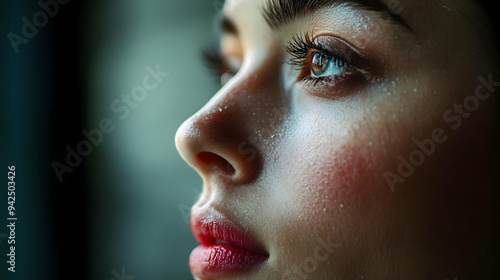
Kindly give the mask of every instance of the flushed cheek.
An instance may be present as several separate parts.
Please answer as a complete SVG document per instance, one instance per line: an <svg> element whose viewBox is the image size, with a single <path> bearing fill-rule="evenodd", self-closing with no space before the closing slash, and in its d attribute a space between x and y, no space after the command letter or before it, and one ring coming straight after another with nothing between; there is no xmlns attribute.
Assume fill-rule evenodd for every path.
<svg viewBox="0 0 500 280"><path fill-rule="evenodd" d="M307 257L314 257L315 251L324 242L331 244L335 243L332 253L327 256L325 261L317 261L318 265L317 273L326 270L338 271L339 267L344 267L349 260L353 250L360 251L353 247L355 240L367 237L359 234L364 232L365 222L363 218L368 208L373 207L368 194L373 190L371 181L374 171L371 153L371 149L353 141L343 141L339 138L334 141L317 141L321 139L333 139L324 135L312 134L301 134L306 137L293 143L283 143L279 162L276 163L274 189L271 193L273 210L267 213L277 216L271 219L275 221L273 227L276 231L273 236L278 236L276 247L278 259L283 261L283 265L301 267L302 263L305 269L309 263Z"/></svg>
<svg viewBox="0 0 500 280"><path fill-rule="evenodd" d="M374 182L374 180L378 180L374 167L377 163L374 159L379 159L369 141L364 141L363 139L348 137L340 138L309 134L308 139L304 139L304 143L297 146L308 147L304 149L296 149L290 152L294 156L287 161L291 164L287 171L294 182L293 186L299 196L302 206L312 208L317 208L322 211L332 209L343 210L349 208L352 204L357 203L360 196L364 196ZM321 141L322 138L331 140Z"/></svg>
<svg viewBox="0 0 500 280"><path fill-rule="evenodd" d="M269 172L263 176L270 179L265 185L268 189L268 193L265 197L265 204L270 206L270 211L266 211L268 219L273 221L271 236L277 237L276 248L280 256L294 263L301 262L305 256L311 255L318 238L329 239L342 245L329 259L338 263L348 262L351 251L362 251L370 245L359 245L369 243L367 232L375 236L376 232L370 231L370 223L384 217L384 198L390 195L390 190L383 179L383 165L387 157L381 144L383 137L374 123L363 125L363 110L358 114L350 113L341 107L331 108L327 105L321 106L308 106L311 102L304 102L295 111L299 117L290 117L291 121L284 126L288 129L282 133L285 137L273 149L265 170ZM353 245L359 239L358 250L354 250Z"/></svg>
<svg viewBox="0 0 500 280"><path fill-rule="evenodd" d="M289 215L299 225L311 228L328 226L330 219L334 219L338 222L340 218L344 217L342 213L348 213L353 209L360 211L366 206L363 200L378 191L372 187L380 180L376 166L381 164L376 161L382 158L376 154L377 150L374 144L352 133L345 133L341 136L335 136L325 129L303 130L282 143L276 151L280 156L278 162L274 163L273 172L276 179L274 191L277 199L288 202L288 206L283 205L288 212L293 211L294 215Z"/></svg>

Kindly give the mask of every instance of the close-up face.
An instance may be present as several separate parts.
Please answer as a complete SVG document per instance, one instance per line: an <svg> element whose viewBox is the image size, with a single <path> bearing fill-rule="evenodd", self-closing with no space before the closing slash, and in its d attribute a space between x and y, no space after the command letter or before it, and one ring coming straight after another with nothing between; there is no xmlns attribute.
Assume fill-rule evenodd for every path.
<svg viewBox="0 0 500 280"><path fill-rule="evenodd" d="M464 0L451 1L423 0L360 0L346 1L228 0L217 22L220 26L220 50L205 54L221 78L222 87L207 104L181 126L176 134L176 144L181 155L203 178L203 192L191 211L191 228L200 246L193 251L189 260L191 271L197 279L451 279L475 275L468 268L487 266L487 261L477 257L488 234L487 215L488 188L492 183L491 150L494 145L495 113L492 96L500 84L493 35L487 30L488 17L477 3Z"/></svg>

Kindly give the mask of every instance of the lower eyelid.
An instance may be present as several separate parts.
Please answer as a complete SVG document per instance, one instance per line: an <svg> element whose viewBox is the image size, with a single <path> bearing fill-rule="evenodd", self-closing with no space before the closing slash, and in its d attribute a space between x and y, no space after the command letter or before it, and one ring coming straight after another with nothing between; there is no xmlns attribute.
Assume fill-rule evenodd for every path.
<svg viewBox="0 0 500 280"><path fill-rule="evenodd" d="M331 98L338 98L350 95L355 92L368 83L366 83L371 79L364 72L357 69L352 70L338 75L325 76L317 78L308 76L301 79L298 82L299 87L313 95L323 97L328 99Z"/></svg>

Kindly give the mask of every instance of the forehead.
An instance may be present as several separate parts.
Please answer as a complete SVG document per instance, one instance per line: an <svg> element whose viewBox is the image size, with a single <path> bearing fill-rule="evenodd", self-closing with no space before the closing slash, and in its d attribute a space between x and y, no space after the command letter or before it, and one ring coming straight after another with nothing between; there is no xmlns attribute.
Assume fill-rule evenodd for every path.
<svg viewBox="0 0 500 280"><path fill-rule="evenodd" d="M400 0L388 0L387 4L382 0L229 0L225 2L224 11L225 17L236 24L237 29L247 29L249 26L254 27L264 20L267 25L274 31L279 31L282 27L294 24L305 18L310 18L321 10L323 13L323 19L325 19L325 13L330 20L339 17L340 10L334 7L339 7L348 8L352 11L361 11L361 10L377 12L377 16L384 16L386 21L399 24L410 30L411 29L406 22L400 15L402 9ZM329 16L328 8L333 13ZM344 17L344 20L349 20L349 18ZM321 20L315 22L317 25Z"/></svg>
<svg viewBox="0 0 500 280"><path fill-rule="evenodd" d="M291 10L290 6L303 10L311 10L318 6L324 7L330 5L349 4L367 10L380 10L387 11L389 16L394 17L402 17L413 25L419 25L428 26L439 21L454 20L466 20L469 22L476 22L481 21L484 15L477 12L476 6L473 1L459 0L421 0L417 1L405 0L225 0L224 13L229 16L232 15L240 17L245 14L251 17L255 20L257 16L263 18L263 12L270 6L286 6L286 10Z"/></svg>
<svg viewBox="0 0 500 280"><path fill-rule="evenodd" d="M473 33L481 33L479 36L486 38L481 32L485 32L486 27L479 23L485 21L486 16L474 1L462 0L421 0L417 1L407 0L226 0L224 8L224 15L236 24L237 29L245 32L250 28L265 32L270 22L264 13L269 10L269 6L277 6L314 7L320 5L327 8L329 4L335 5L346 3L358 8L368 14L369 10L378 10L377 16L387 22L391 17L393 22L398 22L408 26L423 42L430 40L440 41L457 39L462 40ZM339 14L332 11L332 19L337 18ZM294 24L295 20L289 21L284 25ZM285 5L292 2L294 5ZM274 9L282 11L284 9Z"/></svg>

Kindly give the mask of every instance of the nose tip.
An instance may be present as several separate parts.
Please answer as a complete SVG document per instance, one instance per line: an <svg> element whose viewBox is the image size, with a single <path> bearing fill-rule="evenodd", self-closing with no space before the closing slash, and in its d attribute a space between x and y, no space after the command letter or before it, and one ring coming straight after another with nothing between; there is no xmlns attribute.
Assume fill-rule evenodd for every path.
<svg viewBox="0 0 500 280"><path fill-rule="evenodd" d="M257 178L260 169L260 157L257 148L251 145L246 136L244 125L235 123L238 118L230 113L220 113L219 111L205 114L199 113L184 122L178 130L176 134L175 140L177 148L183 159L199 173L204 180L214 178L222 179L227 183L231 185L236 185L249 183Z"/></svg>

